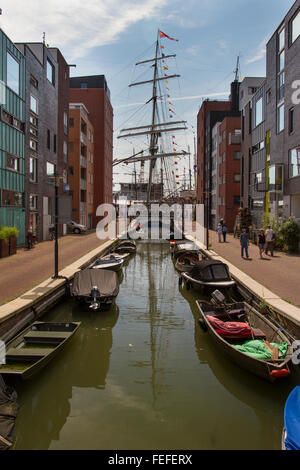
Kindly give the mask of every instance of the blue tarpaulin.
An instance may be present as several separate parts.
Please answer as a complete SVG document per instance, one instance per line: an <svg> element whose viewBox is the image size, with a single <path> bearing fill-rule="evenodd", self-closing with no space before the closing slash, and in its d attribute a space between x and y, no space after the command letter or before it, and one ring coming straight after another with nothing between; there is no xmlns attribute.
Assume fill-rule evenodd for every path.
<svg viewBox="0 0 300 470"><path fill-rule="evenodd" d="M296 386L290 394L286 402L284 412L284 422L286 433L285 444L286 450L300 450L300 386Z"/></svg>

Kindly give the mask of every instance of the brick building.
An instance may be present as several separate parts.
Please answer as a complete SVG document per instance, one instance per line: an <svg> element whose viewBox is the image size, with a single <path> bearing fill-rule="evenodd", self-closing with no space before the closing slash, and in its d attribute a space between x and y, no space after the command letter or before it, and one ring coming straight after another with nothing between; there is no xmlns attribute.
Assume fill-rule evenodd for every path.
<svg viewBox="0 0 300 470"><path fill-rule="evenodd" d="M94 211L93 224L95 227L100 218L96 216L96 210L99 205L103 203L112 203L112 171L113 149L113 109L110 100L110 94L105 77L101 75L96 76L74 77L70 78L70 102L77 103L83 103L89 112L89 119L94 128Z"/></svg>
<svg viewBox="0 0 300 470"><path fill-rule="evenodd" d="M94 206L93 204L94 192L94 129L89 119L89 112L83 103L70 103L69 120L69 181L72 198L72 220L83 225L86 225L89 229L93 227L93 220Z"/></svg>

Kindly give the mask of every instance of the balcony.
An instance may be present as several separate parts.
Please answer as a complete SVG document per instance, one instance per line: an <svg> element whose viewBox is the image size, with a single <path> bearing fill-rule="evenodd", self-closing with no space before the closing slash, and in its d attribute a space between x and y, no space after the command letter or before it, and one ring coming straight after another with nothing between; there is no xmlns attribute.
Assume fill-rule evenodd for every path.
<svg viewBox="0 0 300 470"><path fill-rule="evenodd" d="M230 133L229 136L229 145L237 145L241 144L241 133Z"/></svg>
<svg viewBox="0 0 300 470"><path fill-rule="evenodd" d="M81 178L80 181L80 189L82 190L86 190L86 180L85 180Z"/></svg>
<svg viewBox="0 0 300 470"><path fill-rule="evenodd" d="M80 166L84 168L86 168L87 164L86 159L85 157L81 155L80 158Z"/></svg>
<svg viewBox="0 0 300 470"><path fill-rule="evenodd" d="M87 144L87 140L86 136L82 131L80 136L81 138L81 144L82 142L85 146Z"/></svg>

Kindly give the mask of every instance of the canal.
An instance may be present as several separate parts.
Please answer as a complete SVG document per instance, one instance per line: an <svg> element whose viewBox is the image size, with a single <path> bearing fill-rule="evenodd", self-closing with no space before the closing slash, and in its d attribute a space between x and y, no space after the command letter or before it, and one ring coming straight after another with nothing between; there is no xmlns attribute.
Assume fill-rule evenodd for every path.
<svg viewBox="0 0 300 470"><path fill-rule="evenodd" d="M125 265L115 308L108 312L98 313L82 312L73 300L65 301L42 318L48 321L81 321L81 327L70 343L43 371L31 380L16 385L20 407L15 430L15 449L249 449L279 449L283 420L283 409L286 398L295 385L295 379L270 384L248 373L218 354L207 335L199 328L195 302L200 293L178 287L178 275L174 268L168 243L138 243L137 253Z"/></svg>

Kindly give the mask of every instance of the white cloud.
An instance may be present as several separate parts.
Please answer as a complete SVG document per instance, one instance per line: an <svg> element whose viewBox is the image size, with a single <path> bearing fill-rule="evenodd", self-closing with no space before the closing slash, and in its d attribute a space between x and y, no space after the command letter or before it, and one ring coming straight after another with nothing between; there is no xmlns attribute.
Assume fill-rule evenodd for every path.
<svg viewBox="0 0 300 470"><path fill-rule="evenodd" d="M80 0L50 0L45 3L38 0L13 0L2 0L1 5L3 12L1 19L2 28L14 42L35 42L42 41L42 33L46 32L46 43L53 47L59 47L69 60L79 58L87 54L90 48L109 44L117 40L124 31L134 24L142 20L158 16L162 8L167 4L169 0L88 0L84 3Z"/></svg>
<svg viewBox="0 0 300 470"><path fill-rule="evenodd" d="M247 60L246 59L246 64L254 63L257 62L265 57L266 53L266 45L268 38L269 37L265 37L258 46L256 54L252 57Z"/></svg>

